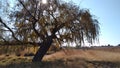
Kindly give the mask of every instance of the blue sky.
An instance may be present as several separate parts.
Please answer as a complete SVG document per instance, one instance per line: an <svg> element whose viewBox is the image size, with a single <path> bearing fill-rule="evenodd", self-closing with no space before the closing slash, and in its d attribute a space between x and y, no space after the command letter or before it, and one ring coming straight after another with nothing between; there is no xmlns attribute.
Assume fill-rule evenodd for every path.
<svg viewBox="0 0 120 68"><path fill-rule="evenodd" d="M120 0L81 0L83 1L79 0L74 0L72 1L79 5L83 8L88 8L93 15L97 16L98 20L99 20L101 29L100 40L100 45L108 44L115 45L120 44Z"/></svg>

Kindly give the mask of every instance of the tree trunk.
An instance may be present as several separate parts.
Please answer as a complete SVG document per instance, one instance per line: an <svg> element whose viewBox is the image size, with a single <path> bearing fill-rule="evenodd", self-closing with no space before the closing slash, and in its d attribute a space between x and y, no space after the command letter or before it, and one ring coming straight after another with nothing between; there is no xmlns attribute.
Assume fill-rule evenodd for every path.
<svg viewBox="0 0 120 68"><path fill-rule="evenodd" d="M42 43L44 44L40 45L40 47L37 52L33 58L32 62L41 62L42 60L42 59L49 49L53 41L51 37L50 37L44 42Z"/></svg>

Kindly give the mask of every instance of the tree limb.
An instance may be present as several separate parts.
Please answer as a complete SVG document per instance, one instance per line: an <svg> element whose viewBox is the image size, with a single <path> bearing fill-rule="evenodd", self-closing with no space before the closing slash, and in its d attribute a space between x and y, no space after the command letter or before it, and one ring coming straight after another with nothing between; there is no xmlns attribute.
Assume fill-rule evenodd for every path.
<svg viewBox="0 0 120 68"><path fill-rule="evenodd" d="M42 38L44 41L44 35L40 34L36 29L35 26L37 21L39 21L34 17L36 16L33 16L30 12L25 6L21 0L18 0L23 7L24 9L25 7L25 9L30 15L30 17L31 15L34 21L32 21L32 27L37 36ZM37 7L36 6L36 8L37 8ZM36 9L36 11L37 11L37 10ZM36 12L35 13L36 15Z"/></svg>
<svg viewBox="0 0 120 68"><path fill-rule="evenodd" d="M18 40L18 38L16 38L14 33L12 29L7 26L2 20L0 16L0 24L1 22L4 26L6 28L11 32L14 39L20 42L22 41Z"/></svg>

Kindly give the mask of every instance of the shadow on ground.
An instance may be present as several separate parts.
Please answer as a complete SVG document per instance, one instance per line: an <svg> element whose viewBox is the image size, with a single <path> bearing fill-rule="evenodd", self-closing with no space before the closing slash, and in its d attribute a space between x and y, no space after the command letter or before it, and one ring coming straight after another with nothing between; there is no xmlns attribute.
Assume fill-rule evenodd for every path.
<svg viewBox="0 0 120 68"><path fill-rule="evenodd" d="M120 68L120 62L116 62L114 63L110 62L106 62L94 61L88 61L81 59L73 59L75 60L67 59L66 60L64 59L60 60L52 61L46 61L39 63L41 62L31 63L33 62L28 62L16 63L12 63L8 65L1 65L0 68Z"/></svg>

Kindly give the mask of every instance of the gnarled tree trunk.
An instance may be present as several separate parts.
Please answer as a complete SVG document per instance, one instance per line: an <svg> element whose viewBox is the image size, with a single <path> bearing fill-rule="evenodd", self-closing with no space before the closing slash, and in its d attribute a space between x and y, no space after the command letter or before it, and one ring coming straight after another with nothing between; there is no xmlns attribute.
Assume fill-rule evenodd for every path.
<svg viewBox="0 0 120 68"><path fill-rule="evenodd" d="M53 42L52 38L50 36L46 41L41 44L43 45L40 45L40 47L37 52L33 58L32 62L41 62L42 60L42 59L49 49L51 45Z"/></svg>

